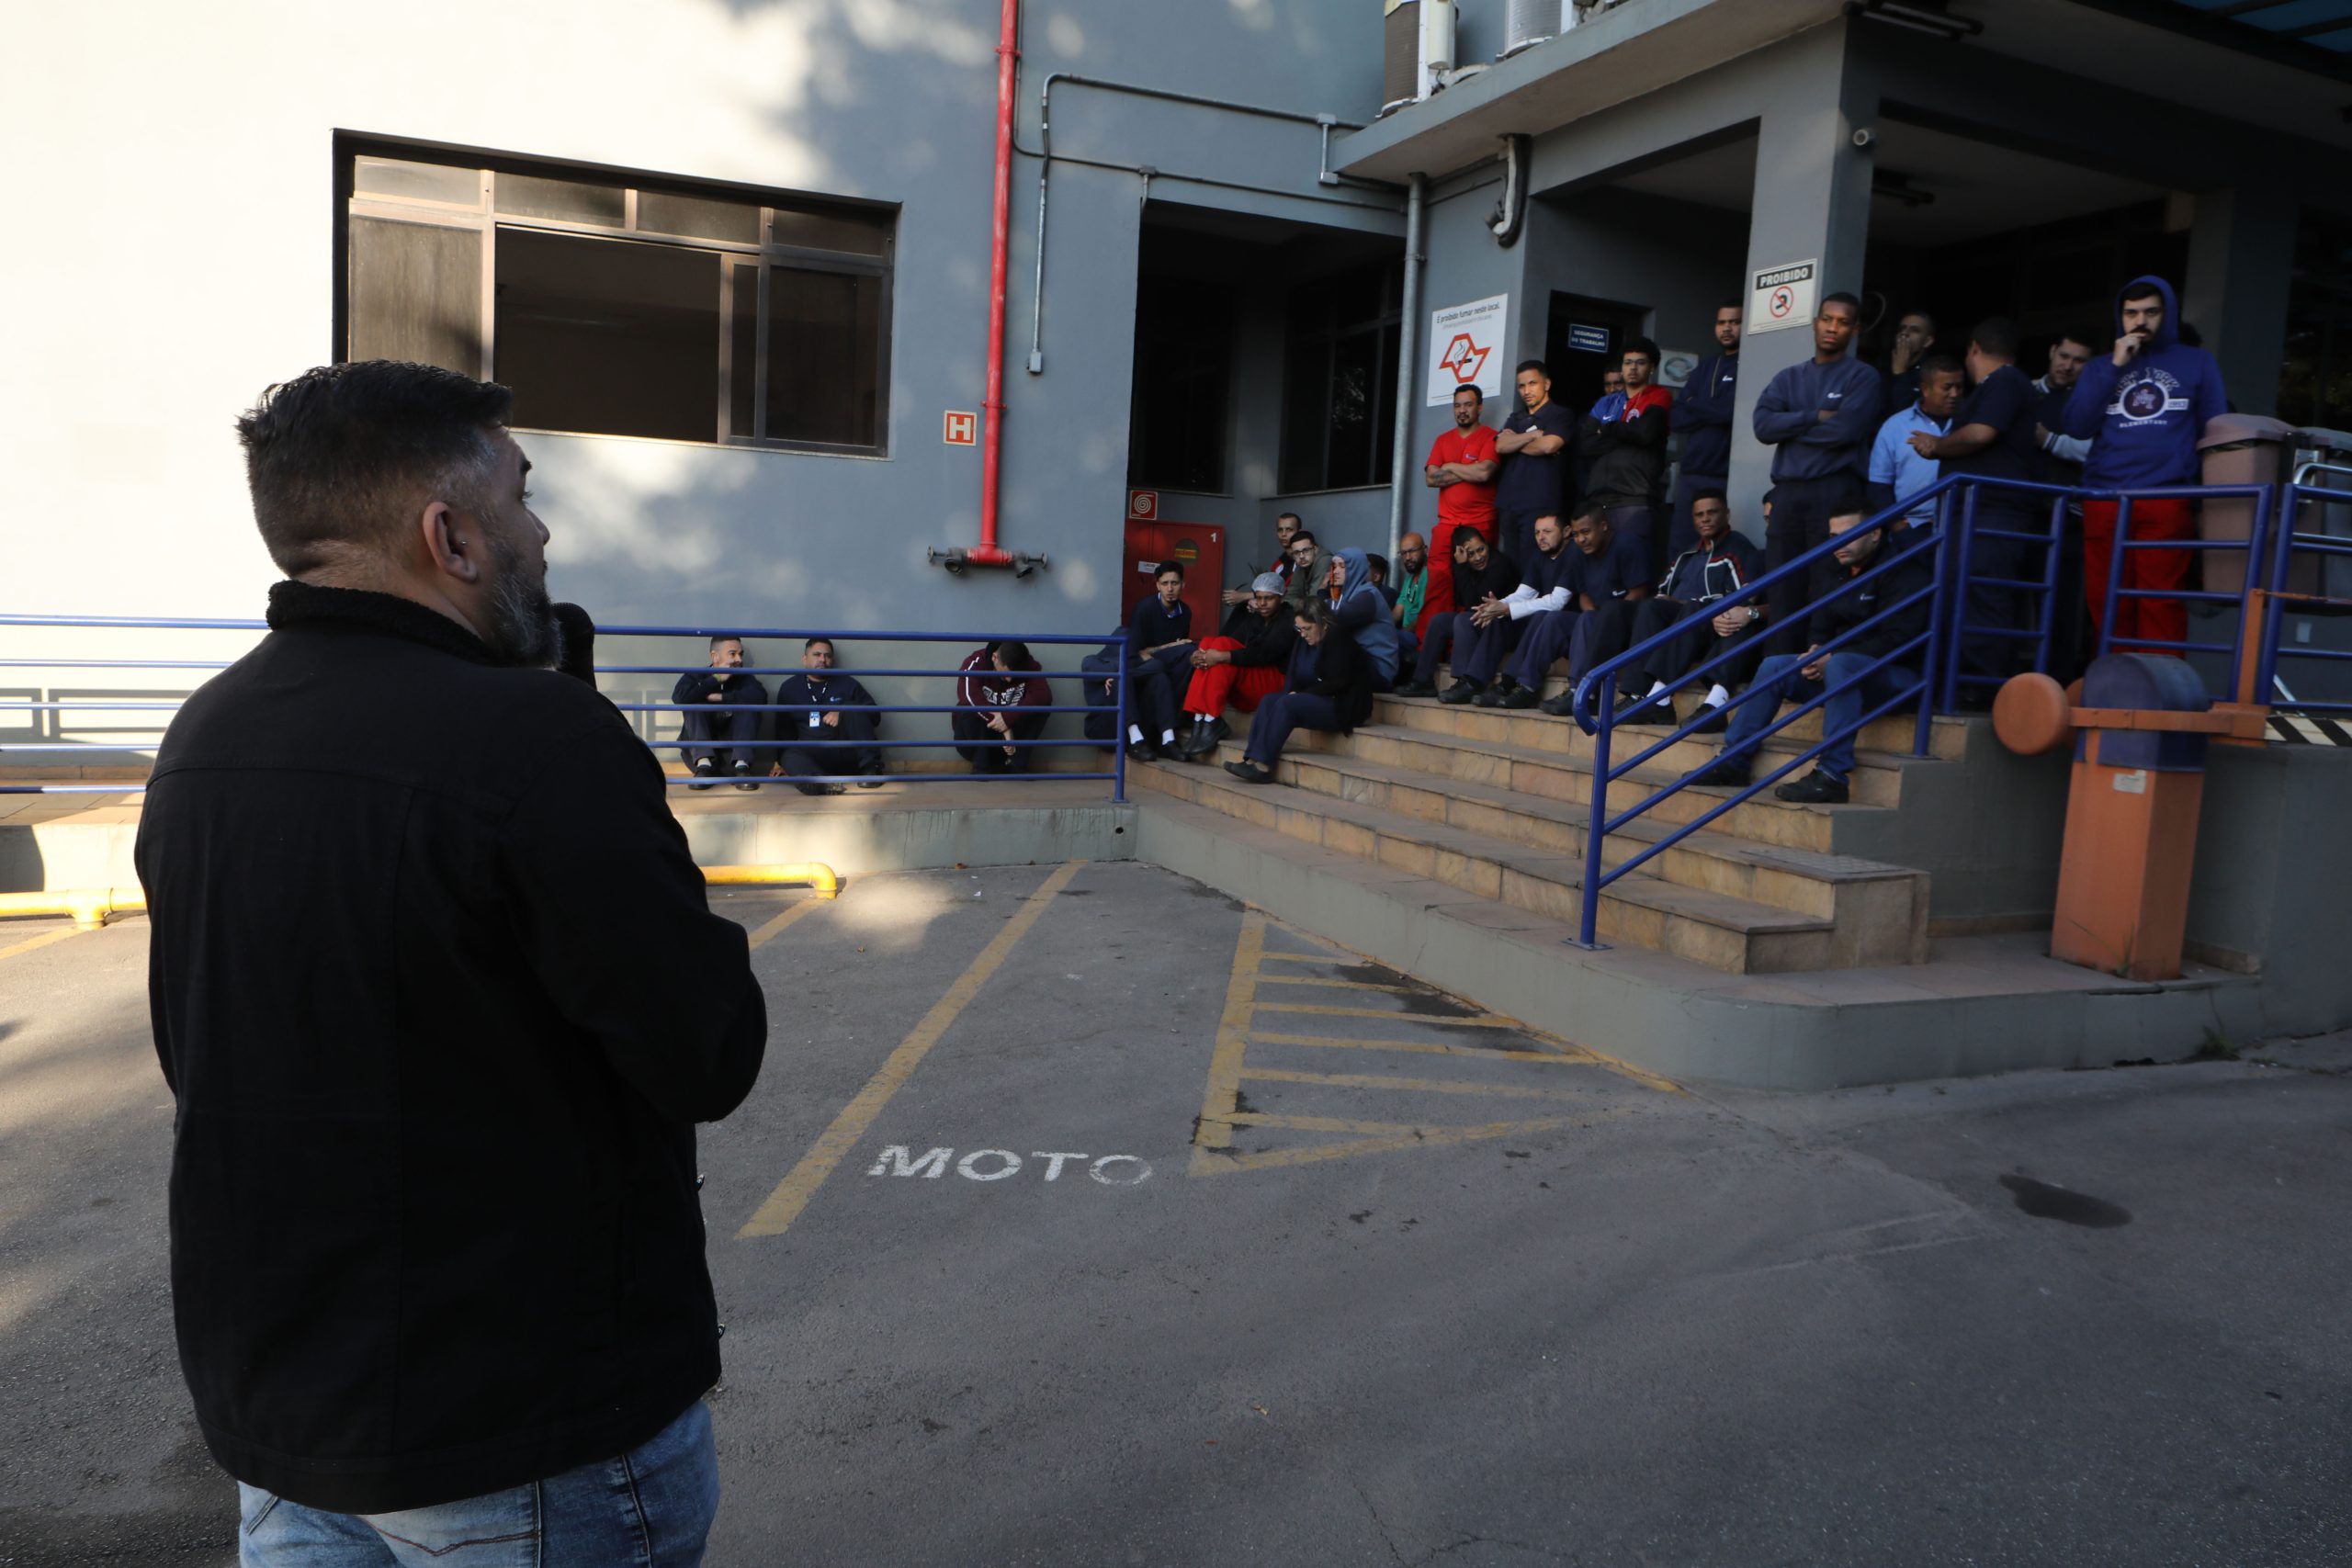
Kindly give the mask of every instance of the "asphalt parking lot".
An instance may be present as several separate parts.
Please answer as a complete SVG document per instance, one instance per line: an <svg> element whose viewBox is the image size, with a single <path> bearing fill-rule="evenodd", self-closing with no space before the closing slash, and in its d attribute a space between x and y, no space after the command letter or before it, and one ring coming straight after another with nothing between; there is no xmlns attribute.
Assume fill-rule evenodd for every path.
<svg viewBox="0 0 2352 1568"><path fill-rule="evenodd" d="M723 893L718 905L752 929L773 1020L766 1071L749 1102L702 1137L711 1263L729 1334L716 1414L726 1492L714 1564L1887 1563L2339 1564L2352 1560L2352 1054L2341 1041L2250 1048L2238 1060L1791 1097L1725 1094L1651 1080L1417 986L1148 865L1120 863L876 875L827 903L797 891ZM24 920L0 928L0 1563L232 1563L233 1493L195 1437L171 1344L162 1205L172 1110L146 1039L143 920L89 933Z"/></svg>

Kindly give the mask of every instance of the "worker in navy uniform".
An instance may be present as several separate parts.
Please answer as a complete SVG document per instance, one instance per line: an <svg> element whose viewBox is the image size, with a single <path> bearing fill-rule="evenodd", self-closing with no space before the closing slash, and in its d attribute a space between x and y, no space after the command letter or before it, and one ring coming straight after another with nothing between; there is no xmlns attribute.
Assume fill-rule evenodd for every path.
<svg viewBox="0 0 2352 1568"><path fill-rule="evenodd" d="M1537 707L1540 692L1553 664L1578 646L1587 615L1600 604L1611 604L1630 593L1637 597L1648 593L1648 539L1637 530L1615 526L1608 503L1597 495L1583 502L1571 524L1555 588L1523 617L1527 626L1503 680L1474 699L1478 705L1523 710Z"/></svg>
<svg viewBox="0 0 2352 1568"><path fill-rule="evenodd" d="M1138 602L1129 620L1131 697L1127 745L1130 757L1142 761L1153 760L1163 750L1177 750L1176 717L1193 672L1191 656L1197 645L1191 627L1191 608L1183 601L1184 571L1180 563L1161 562L1155 574L1155 592Z"/></svg>
<svg viewBox="0 0 2352 1568"><path fill-rule="evenodd" d="M1500 550L1490 548L1484 536L1475 529L1463 528L1453 534L1452 582L1456 604L1473 605L1510 592L1521 579L1518 565ZM1435 679L1440 667L1456 653L1461 634L1469 623L1466 615L1458 611L1431 617L1417 655L1413 681L1396 689L1399 695L1424 697L1439 695Z"/></svg>
<svg viewBox="0 0 2352 1568"><path fill-rule="evenodd" d="M1571 453L1577 435L1577 418L1551 397L1552 380L1543 361L1530 359L1520 364L1514 382L1523 407L1505 419L1493 442L1502 464L1494 494L1498 551L1522 563L1532 560L1537 549L1532 533L1537 517L1558 514L1568 498Z"/></svg>
<svg viewBox="0 0 2352 1568"><path fill-rule="evenodd" d="M876 700L855 678L837 671L834 643L822 637L809 638L800 658L804 672L787 678L777 690L777 739L784 743L776 768L805 795L838 795L843 786L829 782L825 775L856 776L861 788L878 788L884 761L876 741L880 716L873 711Z"/></svg>
<svg viewBox="0 0 2352 1568"><path fill-rule="evenodd" d="M1658 722L1668 716L1671 693L1697 664L1737 641L1747 649L1711 671L1706 705L1719 709L1752 669L1756 659L1754 640L1763 623L1763 606L1753 599L1718 611L1709 608L1753 581L1762 570L1762 554L1749 539L1731 528L1728 504L1722 490L1706 489L1691 496L1691 522L1697 542L1675 558L1654 593L1636 602L1616 599L1589 617L1583 633L1585 662L1571 672L1574 679L1674 626L1687 628L1616 674L1620 722ZM1544 706L1546 712L1567 715L1569 693Z"/></svg>
<svg viewBox="0 0 2352 1568"><path fill-rule="evenodd" d="M1714 764L1689 781L1695 784L1739 787L1749 783L1758 734L1773 722L1782 701L1801 704L1842 682L1854 681L1819 709L1826 735L1835 735L1919 678L1920 649L1908 655L1913 664L1891 663L1857 681L1865 670L1925 632L1928 626L1933 579L1933 543L1912 530L1876 529L1856 535L1833 551L1842 583L1812 610L1812 646L1801 653L1767 657L1748 690L1736 700L1726 739ZM1856 737L1848 733L1822 750L1810 774L1774 790L1779 799L1812 805L1848 802ZM1854 533L1864 519L1860 510L1848 509L1829 520L1833 538ZM1903 605L1825 658L1819 648L1896 605ZM1858 585L1850 581L1879 564L1887 551L1900 552L1886 571Z"/></svg>
<svg viewBox="0 0 2352 1568"><path fill-rule="evenodd" d="M766 771L749 745L761 738L768 698L764 685L754 676L738 672L746 660L741 638L721 635L710 639L708 654L709 670L684 672L674 686L672 700L674 705L707 705L681 714L681 752L696 779L689 788L707 790L714 775L733 776L740 790L757 790L752 774Z"/></svg>
<svg viewBox="0 0 2352 1568"><path fill-rule="evenodd" d="M1522 565L1520 581L1504 593L1488 592L1457 615L1453 662L1455 682L1441 694L1441 701L1455 705L1475 702L1489 707L1517 684L1511 676L1500 672L1507 659L1517 650L1532 617L1566 607L1572 600L1566 579L1571 566L1566 533L1558 515L1547 513L1535 519L1533 536L1537 548L1534 558Z"/></svg>
<svg viewBox="0 0 2352 1568"><path fill-rule="evenodd" d="M1751 415L1754 436L1775 448L1770 473L1774 505L1766 525L1767 565L1775 570L1828 538L1828 517L1860 504L1883 401L1882 377L1849 352L1858 327L1860 303L1853 295L1838 291L1822 299L1813 323L1815 355L1773 375ZM1807 607L1832 586L1835 574L1826 555L1806 572L1793 574L1768 589L1768 614L1775 651L1792 651L1804 641Z"/></svg>

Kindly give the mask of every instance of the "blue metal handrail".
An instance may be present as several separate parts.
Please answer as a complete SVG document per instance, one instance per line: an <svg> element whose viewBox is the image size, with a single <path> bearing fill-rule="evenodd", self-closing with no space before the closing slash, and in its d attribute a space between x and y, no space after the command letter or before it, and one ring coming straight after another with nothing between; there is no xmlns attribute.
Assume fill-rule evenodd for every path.
<svg viewBox="0 0 2352 1568"><path fill-rule="evenodd" d="M1998 685L2000 678L1961 671L1962 648L1976 637L2030 641L2032 669L2046 672L2057 606L2057 581L2066 510L2085 501L2118 503L2117 538L2103 601L2099 653L2109 651L2119 597L2236 602L2243 596L2188 590L2122 589L2122 558L2128 549L2178 548L2244 550L2251 586L2270 558L2269 581L2283 585L2290 532L2282 528L2274 551L2269 529L2274 487L2257 484L2099 490L1966 475L1949 475L1867 518L1855 532L1892 528L1928 500L1936 502L1936 567L1933 586L1882 609L1818 651L1824 659L1839 645L1932 592L1929 630L1775 721L1755 738L1759 741L1916 650L1927 653L1921 679L1611 870L1602 870L1605 838L1688 786L1703 768L1694 769L1613 817L1608 809L1609 786L1719 716L1703 711L1625 761L1611 766L1617 674L1692 629L1685 624L1669 626L1589 671L1577 685L1572 710L1578 726L1595 737L1593 801L1589 818L1578 944L1595 948L1600 891L1887 713L1917 699L1914 755L1928 754L1934 714L1955 706L1962 685ZM2247 539L2133 540L2129 533L2131 502L2177 496L2203 501L2246 498L2255 503ZM2041 594L2033 627L1974 627L1967 621L1967 590L1971 582ZM1978 538L2008 539L2045 549L2040 578L1976 576L1969 570L1972 547ZM1985 491L2048 500L2050 526L2042 533L1995 526L1979 520L1980 501ZM1792 579L1832 554L1851 533L1813 547L1707 605L1714 613L1763 596L1773 584ZM2244 657L2244 616L2229 645L2127 639L2127 646L2228 654L2233 670ZM2280 620L2274 615L2260 644L2266 691L2278 654ZM1688 685L1744 651L1733 644L1717 649L1682 677ZM2323 552L2352 554L2352 543L2316 536L2290 536ZM1838 593L1894 565L1894 557L1835 587ZM1724 716L1757 694L1750 690L1725 706ZM2346 492L2313 491L2340 502ZM2293 500L2309 487L2289 486Z"/></svg>
<svg viewBox="0 0 2352 1568"><path fill-rule="evenodd" d="M1928 650L1919 673L1899 693L1833 731L1761 780L1753 781L1689 823L1685 823L1612 869L1602 869L1606 838L1683 789L1714 762L1713 758L1612 817L1609 805L1610 786L1646 761L1696 733L1714 715L1699 714L1630 760L1611 766L1617 672L1692 627L1681 625L1668 628L1589 671L1576 688L1571 710L1578 725L1595 739L1577 945L1596 950L1600 895L1606 886L1663 852L1906 701L1918 703L1917 754L1926 755L1932 713L1932 657L1951 606L1951 570L1959 530L1950 525L1948 499L1938 499L1939 521L1933 536L1892 550L1882 542L1882 559L1838 582L1830 597L1848 592L1931 547L1938 555L1929 584L1879 610L1812 651L1825 660L1889 617L1925 601L1930 605L1928 629L1834 683L1758 732L1758 743L1916 651ZM1944 498L1963 480L1956 477L1900 501L1848 531L1812 547L1708 605L1719 613L1834 555L1860 534L1895 532L1923 499ZM1686 684L1738 651L1736 646L1718 649L1683 678ZM1724 715L1762 695L1762 688L1753 687L1725 705Z"/></svg>
<svg viewBox="0 0 2352 1568"><path fill-rule="evenodd" d="M2284 645L2286 615L2295 604L2316 604L2334 609L2352 609L2346 601L2293 592L2287 584L2296 553L2332 557L2352 557L2352 538L2301 531L2294 525L2305 502L2344 506L2352 505L2352 492L2295 482L2282 488L2279 523L2271 544L2272 557L2262 581L2269 595L2260 607L2261 620L2254 694L2259 700L2296 713L2352 714L2352 704L2300 699L2277 702L2278 665L2281 659L2290 658L2326 662L2352 662L2352 652L2312 648L2290 648ZM2247 580L2250 587L2256 581L2256 572L2249 569Z"/></svg>
<svg viewBox="0 0 2352 1568"><path fill-rule="evenodd" d="M1118 647L1121 655L1114 671L1019 671L1025 677L1108 682L1113 687L1115 725L1109 771L1021 775L1065 781L1102 780L1113 783L1113 802L1125 803L1126 750L1124 742L1131 711L1129 636L1125 627L1112 634L920 632L616 625L597 627L603 637L750 637L849 642L985 643L1016 640L1037 646ZM797 738L711 742L709 750L779 751L786 749L932 749L981 745L1032 750L1100 745L1086 739L807 739ZM0 626L103 629L266 631L267 622L257 619L0 615ZM967 708L967 704L697 704L615 703L616 710L633 713L735 711L775 713L837 712L952 714ZM184 698L164 700L0 700L0 711L176 712ZM88 660L28 659L0 660L0 665L26 668L225 669L227 661L108 660ZM58 740L0 743L0 751L146 752L156 742L110 743ZM143 781L88 784L0 784L0 794L144 793ZM976 671L959 669L842 671L843 676L966 678ZM703 664L671 666L596 665L595 673L684 674L712 668ZM1038 705L1023 711L1045 715L1102 711L1091 704ZM646 740L654 751L690 745L678 737ZM829 774L826 782L864 782L886 775ZM941 773L922 775L926 782L1001 775ZM670 785L738 781L692 777L665 779ZM743 671L787 675L809 671L796 668Z"/></svg>
<svg viewBox="0 0 2352 1568"><path fill-rule="evenodd" d="M2126 555L2132 551L2164 550L2245 552L2246 557L2245 587L2252 588L2261 581L2277 487L2261 484L2154 487L2129 491L2083 491L2085 499L2116 502L2115 543L2109 559L2095 653L2101 657L2120 648L2143 652L2203 652L2226 655L2232 681L2244 657L2245 616L2237 616L2228 645L2188 640L2114 637L2119 603L2125 599L2242 604L2245 595L2185 588L2128 589L2122 586ZM2255 511L2247 537L2242 540L2192 536L2166 539L2143 539L2131 537L2131 513L2134 501L2186 500L2200 502L2251 498Z"/></svg>

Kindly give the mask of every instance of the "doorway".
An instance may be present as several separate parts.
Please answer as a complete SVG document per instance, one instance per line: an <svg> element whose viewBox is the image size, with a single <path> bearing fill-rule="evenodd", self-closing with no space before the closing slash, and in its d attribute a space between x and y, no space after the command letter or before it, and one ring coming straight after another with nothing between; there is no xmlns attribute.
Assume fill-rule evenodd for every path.
<svg viewBox="0 0 2352 1568"><path fill-rule="evenodd" d="M1572 414L1581 418L1601 396L1603 374L1618 368L1623 343L1641 334L1652 310L1645 306L1555 292L1551 295L1544 356L1553 377L1553 397Z"/></svg>

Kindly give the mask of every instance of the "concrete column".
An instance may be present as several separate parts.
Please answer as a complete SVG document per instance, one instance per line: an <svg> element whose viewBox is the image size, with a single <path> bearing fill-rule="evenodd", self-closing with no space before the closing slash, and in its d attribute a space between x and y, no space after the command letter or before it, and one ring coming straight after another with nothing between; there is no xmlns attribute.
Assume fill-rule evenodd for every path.
<svg viewBox="0 0 2352 1568"><path fill-rule="evenodd" d="M1860 291L1868 232L1872 151L1854 145L1854 132L1875 125L1879 97L1876 76L1848 45L1846 22L1817 28L1790 57L1787 75L1761 118L1753 186L1747 256L1748 276L1768 266L1815 258L1821 263L1819 293ZM1742 344L1729 494L1735 523L1761 543L1759 503L1769 483L1772 449L1753 439L1751 420L1755 403L1773 373L1812 355L1812 336L1808 326L1747 335Z"/></svg>
<svg viewBox="0 0 2352 1568"><path fill-rule="evenodd" d="M2244 186L2197 194L2186 279L2180 284L2183 318L2195 324L2219 364L2233 406L2244 413L2273 413L2286 324L2299 207L2291 195L2281 191Z"/></svg>

